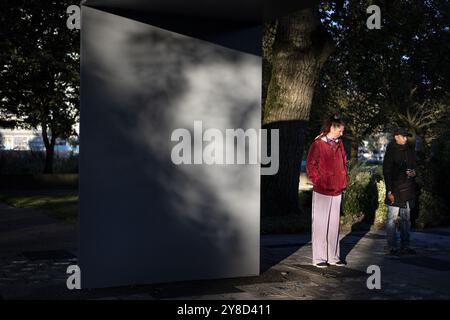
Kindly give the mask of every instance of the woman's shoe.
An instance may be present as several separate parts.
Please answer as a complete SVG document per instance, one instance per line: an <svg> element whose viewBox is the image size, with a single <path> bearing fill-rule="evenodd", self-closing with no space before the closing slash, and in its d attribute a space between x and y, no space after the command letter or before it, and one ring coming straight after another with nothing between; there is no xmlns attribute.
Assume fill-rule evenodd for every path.
<svg viewBox="0 0 450 320"><path fill-rule="evenodd" d="M329 263L323 262L319 263L313 265L319 268L326 268L330 265L327 264Z"/></svg>
<svg viewBox="0 0 450 320"><path fill-rule="evenodd" d="M330 264L330 265L337 266L344 266L348 264L344 261L340 260L339 261L331 263Z"/></svg>

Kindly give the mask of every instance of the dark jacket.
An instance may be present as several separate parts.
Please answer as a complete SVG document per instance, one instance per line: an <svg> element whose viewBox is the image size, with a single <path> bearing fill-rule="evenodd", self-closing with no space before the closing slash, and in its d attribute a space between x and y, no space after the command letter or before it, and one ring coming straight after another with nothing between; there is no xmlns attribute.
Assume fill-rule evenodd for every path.
<svg viewBox="0 0 450 320"><path fill-rule="evenodd" d="M339 141L336 147L333 147L319 137L312 144L309 150L306 162L306 166L307 174L313 185L313 190L321 194L335 196L340 195L347 186L349 179L347 173L347 159L342 140Z"/></svg>
<svg viewBox="0 0 450 320"><path fill-rule="evenodd" d="M406 201L410 201L410 206L413 206L415 197L415 177L407 177L406 170L409 169L416 169L416 157L414 148L407 144L403 145L400 145L393 141L388 144L385 155L383 165L383 173L386 186L386 198L385 203L391 206L402 207L406 207ZM394 195L395 201L392 205L388 199L387 194L390 190Z"/></svg>

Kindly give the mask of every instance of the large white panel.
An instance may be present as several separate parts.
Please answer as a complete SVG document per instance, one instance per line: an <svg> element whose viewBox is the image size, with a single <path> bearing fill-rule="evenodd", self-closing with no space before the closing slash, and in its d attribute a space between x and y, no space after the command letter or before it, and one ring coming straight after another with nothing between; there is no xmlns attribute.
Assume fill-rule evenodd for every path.
<svg viewBox="0 0 450 320"><path fill-rule="evenodd" d="M261 58L87 7L82 8L82 26L80 150L80 264L82 275L82 287L100 287L185 280L250 276L259 274L260 188L260 170L258 165L174 165L171 161L171 151L175 143L170 141L171 133L178 128L193 130L194 121L202 120L204 129L217 128L224 132L226 128L260 129Z"/></svg>

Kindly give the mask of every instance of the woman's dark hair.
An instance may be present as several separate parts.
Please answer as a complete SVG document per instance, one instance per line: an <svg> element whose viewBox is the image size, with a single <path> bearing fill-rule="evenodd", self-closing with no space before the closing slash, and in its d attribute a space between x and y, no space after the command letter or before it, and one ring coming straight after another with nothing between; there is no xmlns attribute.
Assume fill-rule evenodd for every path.
<svg viewBox="0 0 450 320"><path fill-rule="evenodd" d="M332 126L335 127L342 125L344 125L344 123L342 119L336 114L334 114L324 120L321 130L321 135L325 135L329 133L331 129Z"/></svg>

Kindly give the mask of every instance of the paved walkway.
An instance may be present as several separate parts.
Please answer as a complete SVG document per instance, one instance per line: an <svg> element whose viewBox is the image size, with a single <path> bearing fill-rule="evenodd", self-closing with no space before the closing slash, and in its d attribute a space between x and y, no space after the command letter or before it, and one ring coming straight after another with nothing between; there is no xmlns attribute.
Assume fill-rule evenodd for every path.
<svg viewBox="0 0 450 320"><path fill-rule="evenodd" d="M306 234L263 236L261 240L261 264L262 274L258 277L200 281L92 290L78 290L70 291L66 289L66 269L69 264L76 264L76 226L66 224L50 218L44 214L30 209L16 209L0 203L0 299L219 299L299 299L303 300L314 299L450 299L450 228L444 228L412 233L412 243L418 254L412 256L390 257L385 255L385 233L381 231L364 233L350 233L342 235L341 248L343 253L347 255L348 266L344 268L332 267L324 270L311 267L311 253L310 236ZM369 276L366 272L368 265L378 265L381 270L381 290L369 290L365 284Z"/></svg>

